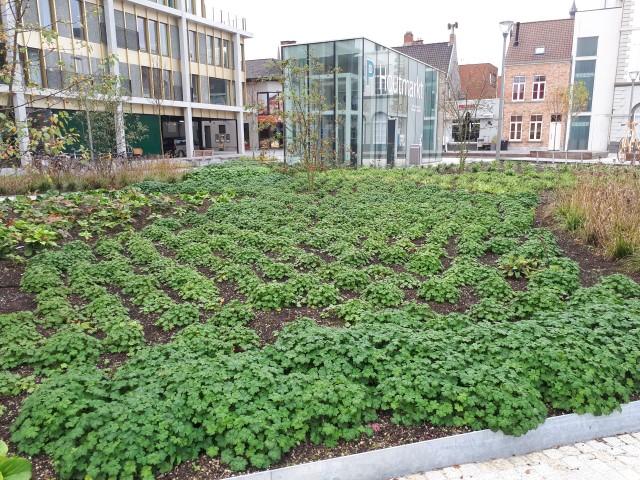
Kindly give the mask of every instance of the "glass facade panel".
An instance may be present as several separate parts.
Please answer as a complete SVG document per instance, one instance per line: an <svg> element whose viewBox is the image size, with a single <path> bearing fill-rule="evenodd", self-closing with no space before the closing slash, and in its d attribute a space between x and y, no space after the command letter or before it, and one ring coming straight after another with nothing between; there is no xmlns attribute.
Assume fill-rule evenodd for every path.
<svg viewBox="0 0 640 480"><path fill-rule="evenodd" d="M582 57L597 56L598 44L599 37L583 37L577 39L577 48L576 57Z"/></svg>
<svg viewBox="0 0 640 480"><path fill-rule="evenodd" d="M571 123L569 145L569 150L588 150L588 146L590 130L590 122L591 118L588 116L577 116Z"/></svg>
<svg viewBox="0 0 640 480"><path fill-rule="evenodd" d="M366 39L356 39L343 41L289 46L283 48L283 58L306 67L304 74L296 77L285 75L284 109L295 115L302 110L300 98L318 96L322 101L313 103L315 109L323 111L315 118L322 140L332 142L335 162L342 165L404 166L421 164L438 155L437 128L437 107L438 73L429 66ZM300 149L298 133L300 128L288 115L285 132L287 162L294 163L300 158L294 150Z"/></svg>
<svg viewBox="0 0 640 480"><path fill-rule="evenodd" d="M574 83L583 82L589 93L589 99L588 104L585 110L587 112L591 112L593 95L596 61L594 60L581 60L575 62L575 70Z"/></svg>

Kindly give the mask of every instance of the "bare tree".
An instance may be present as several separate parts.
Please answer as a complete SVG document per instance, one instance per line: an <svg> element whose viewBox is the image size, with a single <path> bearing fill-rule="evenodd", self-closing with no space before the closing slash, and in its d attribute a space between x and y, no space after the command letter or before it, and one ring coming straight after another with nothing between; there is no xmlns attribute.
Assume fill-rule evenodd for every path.
<svg viewBox="0 0 640 480"><path fill-rule="evenodd" d="M476 85L472 92L469 86L466 91L460 86L454 83L450 77L447 77L443 104L443 108L446 120L457 127L458 134L457 139L459 170L464 171L469 150L469 143L473 135L475 121L480 113L489 111L489 107L484 102L488 87L488 78L489 72L487 68L486 75L486 80L483 72L482 81Z"/></svg>
<svg viewBox="0 0 640 480"><path fill-rule="evenodd" d="M567 142L569 119L573 122L578 115L586 110L589 104L590 98L590 93L584 82L581 81L567 86L557 86L551 89L547 97L548 112L552 115L561 116L562 121L556 123L553 127L557 129L559 123L563 126L562 146L560 150L564 151ZM557 130L555 133L557 139Z"/></svg>

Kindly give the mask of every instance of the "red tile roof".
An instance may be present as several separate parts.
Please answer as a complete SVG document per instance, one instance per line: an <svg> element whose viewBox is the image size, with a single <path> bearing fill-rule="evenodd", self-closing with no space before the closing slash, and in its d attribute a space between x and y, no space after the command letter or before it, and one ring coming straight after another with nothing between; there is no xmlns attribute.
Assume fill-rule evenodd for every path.
<svg viewBox="0 0 640 480"><path fill-rule="evenodd" d="M561 19L526 23L520 23L519 32L516 24L513 28L506 60L506 65L513 65L533 63L571 62L574 23L574 19ZM536 48L544 46L544 53L536 55Z"/></svg>

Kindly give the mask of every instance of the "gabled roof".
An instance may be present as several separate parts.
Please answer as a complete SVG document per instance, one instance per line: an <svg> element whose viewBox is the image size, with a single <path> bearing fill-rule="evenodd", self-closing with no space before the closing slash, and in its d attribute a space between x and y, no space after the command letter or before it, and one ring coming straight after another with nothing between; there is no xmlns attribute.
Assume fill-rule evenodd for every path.
<svg viewBox="0 0 640 480"><path fill-rule="evenodd" d="M277 64L277 60L272 58L268 58L264 59L246 60L246 80L266 80L272 78L278 78L280 74Z"/></svg>
<svg viewBox="0 0 640 480"><path fill-rule="evenodd" d="M426 44L414 43L413 45L394 47L394 49L431 66L443 72L448 72L451 60L453 50L453 46L447 42Z"/></svg>
<svg viewBox="0 0 640 480"><path fill-rule="evenodd" d="M514 25L511 35L506 61L506 65L537 63L571 62L574 24L574 19L553 20L523 23ZM536 53L536 49L544 47L544 53Z"/></svg>
<svg viewBox="0 0 640 480"><path fill-rule="evenodd" d="M461 88L461 93L468 99L488 99L497 97L497 86L498 68L490 63L483 63L479 64L459 65ZM491 74L493 74L493 85L491 82Z"/></svg>

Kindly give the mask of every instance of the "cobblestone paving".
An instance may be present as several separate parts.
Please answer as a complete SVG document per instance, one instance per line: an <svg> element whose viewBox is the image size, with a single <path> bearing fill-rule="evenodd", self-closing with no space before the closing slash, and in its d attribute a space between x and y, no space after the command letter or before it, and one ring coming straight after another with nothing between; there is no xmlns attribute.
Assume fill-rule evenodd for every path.
<svg viewBox="0 0 640 480"><path fill-rule="evenodd" d="M467 464L424 473L411 475L397 480L547 480L640 480L640 433L634 433L550 449L521 456L480 463Z"/></svg>

